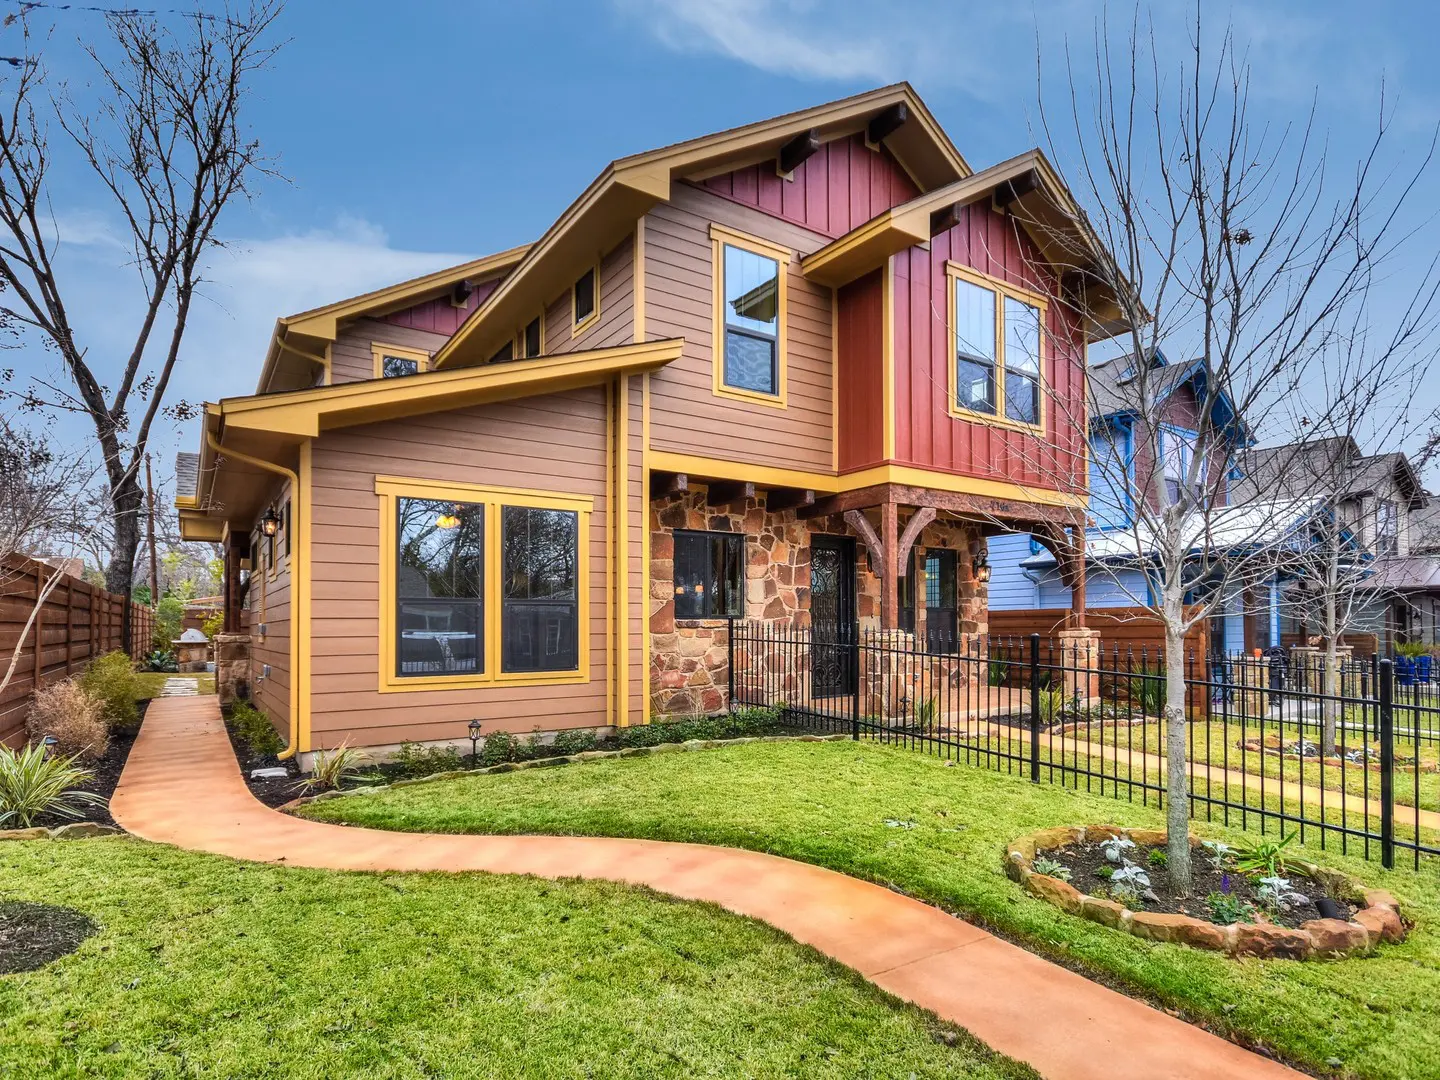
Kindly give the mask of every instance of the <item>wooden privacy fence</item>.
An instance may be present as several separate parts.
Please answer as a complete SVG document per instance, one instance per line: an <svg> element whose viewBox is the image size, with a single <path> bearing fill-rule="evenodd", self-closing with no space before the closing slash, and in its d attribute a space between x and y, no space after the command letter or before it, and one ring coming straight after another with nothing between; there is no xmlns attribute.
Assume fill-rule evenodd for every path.
<svg viewBox="0 0 1440 1080"><path fill-rule="evenodd" d="M11 557L0 563L0 677L8 667L17 643L22 647L9 685L0 694L0 741L12 746L20 740L31 699L36 690L83 670L90 659L122 647L125 610L128 603L132 617L131 657L138 660L149 648L155 620L151 609L41 563L22 557ZM25 628L39 596L55 575L59 576L29 631Z"/></svg>
<svg viewBox="0 0 1440 1080"><path fill-rule="evenodd" d="M1122 657L1133 651L1137 664L1143 651L1152 662L1164 652L1164 631L1161 622L1148 609L1139 607L1088 609L1086 615L1087 628L1100 631L1102 647L1109 659L1117 648ZM1013 610L991 610L988 615L991 638L1022 637L1038 633L1044 641L1055 637L1068 625L1069 609L1017 609ZM1202 619L1185 637L1185 653L1202 659L1209 653L1208 622Z"/></svg>

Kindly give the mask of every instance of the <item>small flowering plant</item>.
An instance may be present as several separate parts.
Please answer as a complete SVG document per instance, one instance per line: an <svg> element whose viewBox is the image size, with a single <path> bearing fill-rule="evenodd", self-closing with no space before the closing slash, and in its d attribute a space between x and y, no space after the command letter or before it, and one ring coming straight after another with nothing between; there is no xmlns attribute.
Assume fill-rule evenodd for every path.
<svg viewBox="0 0 1440 1080"><path fill-rule="evenodd" d="M1128 839L1113 835L1108 839L1102 842L1102 851L1106 859L1112 863L1119 864L1124 860L1123 852L1135 849L1135 843Z"/></svg>

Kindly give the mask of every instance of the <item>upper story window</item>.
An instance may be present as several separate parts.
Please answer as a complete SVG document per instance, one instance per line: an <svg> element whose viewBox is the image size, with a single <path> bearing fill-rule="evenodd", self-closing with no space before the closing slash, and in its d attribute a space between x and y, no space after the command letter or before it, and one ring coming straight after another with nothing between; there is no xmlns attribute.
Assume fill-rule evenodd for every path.
<svg viewBox="0 0 1440 1080"><path fill-rule="evenodd" d="M1392 500L1378 500L1376 509L1374 555L1398 555L1399 523L1398 504Z"/></svg>
<svg viewBox="0 0 1440 1080"><path fill-rule="evenodd" d="M380 343L373 343L374 378L390 378L414 375L427 370L429 365L429 354L425 350Z"/></svg>
<svg viewBox="0 0 1440 1080"><path fill-rule="evenodd" d="M1157 450L1168 501L1173 504L1179 501L1192 470L1192 465L1196 452L1198 437L1196 432L1168 425L1161 425L1157 437ZM1198 472L1193 494L1198 499L1202 497L1207 481L1203 463Z"/></svg>
<svg viewBox="0 0 1440 1080"><path fill-rule="evenodd" d="M1122 429L1106 425L1089 436L1089 487L1090 495L1089 512L1097 527L1102 529L1129 526L1130 461L1128 436Z"/></svg>
<svg viewBox="0 0 1440 1080"><path fill-rule="evenodd" d="M599 280L598 267L592 267L579 277L572 287L572 333L578 334L596 320L599 310Z"/></svg>
<svg viewBox="0 0 1440 1080"><path fill-rule="evenodd" d="M589 680L587 558L582 538L588 535L592 500L583 497L391 477L375 478L382 505L381 692L513 682L538 683L582 682Z"/></svg>
<svg viewBox="0 0 1440 1080"><path fill-rule="evenodd" d="M518 339L518 354L520 358L528 358L537 357L543 354L543 316L538 315L523 328Z"/></svg>
<svg viewBox="0 0 1440 1080"><path fill-rule="evenodd" d="M743 534L676 530L674 534L674 595L675 617L679 619L721 618L741 615L744 574L744 538Z"/></svg>
<svg viewBox="0 0 1440 1080"><path fill-rule="evenodd" d="M1042 341L1046 305L1042 299L951 263L946 268L951 284L949 322L950 328L951 414L968 418L987 417L1004 424L1037 428L1044 425Z"/></svg>
<svg viewBox="0 0 1440 1080"><path fill-rule="evenodd" d="M711 225L716 296L714 389L717 394L781 408L786 404L786 316L788 251L761 239L740 234L719 225Z"/></svg>

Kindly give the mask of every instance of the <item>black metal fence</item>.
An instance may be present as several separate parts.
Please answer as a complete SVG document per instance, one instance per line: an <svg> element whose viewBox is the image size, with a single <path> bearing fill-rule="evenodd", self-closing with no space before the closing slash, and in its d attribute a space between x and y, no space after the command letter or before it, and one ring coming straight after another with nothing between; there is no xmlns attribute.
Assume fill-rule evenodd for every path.
<svg viewBox="0 0 1440 1080"><path fill-rule="evenodd" d="M1171 727L1165 720L1167 680L1163 656L1068 639L960 637L950 640L891 631L860 632L841 639L772 623L735 621L729 635L729 700L736 705L783 706L795 725L896 745L991 769L1149 805L1164 806ZM1266 833L1298 831L1300 843L1334 844L1393 867L1398 850L1418 867L1421 854L1440 856L1440 686L1418 678L1397 679L1393 661L1378 658L1327 665L1323 653L1274 650L1261 655L1186 656L1182 681L1187 723L1174 726L1188 765L1190 816Z"/></svg>

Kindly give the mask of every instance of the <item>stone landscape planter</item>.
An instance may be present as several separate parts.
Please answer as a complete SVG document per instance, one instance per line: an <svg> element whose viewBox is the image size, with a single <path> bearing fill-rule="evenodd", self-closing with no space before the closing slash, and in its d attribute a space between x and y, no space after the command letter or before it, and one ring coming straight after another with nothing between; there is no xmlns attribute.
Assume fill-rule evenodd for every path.
<svg viewBox="0 0 1440 1080"><path fill-rule="evenodd" d="M1343 873L1299 860L1287 860L1287 866L1324 886L1333 896L1346 898L1361 908L1350 921L1324 918L1309 920L1296 929L1264 923L1237 923L1225 926L1187 915L1133 911L1114 901L1088 896L1063 880L1034 872L1033 863L1038 854L1086 841L1095 842L1119 835L1140 845L1159 846L1167 842L1164 830L1126 829L1111 824L1053 828L1023 836L1006 846L1005 874L1031 894L1067 912L1146 940L1183 944L1239 956L1292 959L1335 958L1367 952L1382 942L1393 943L1405 940L1407 929L1397 901L1388 891L1366 888Z"/></svg>

